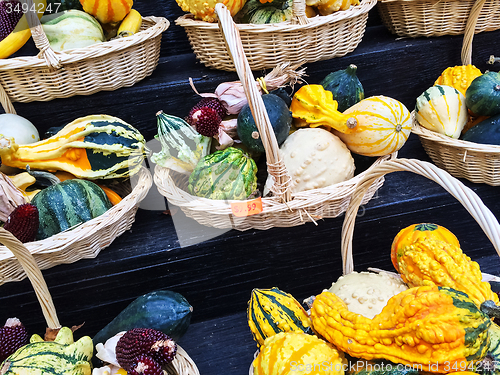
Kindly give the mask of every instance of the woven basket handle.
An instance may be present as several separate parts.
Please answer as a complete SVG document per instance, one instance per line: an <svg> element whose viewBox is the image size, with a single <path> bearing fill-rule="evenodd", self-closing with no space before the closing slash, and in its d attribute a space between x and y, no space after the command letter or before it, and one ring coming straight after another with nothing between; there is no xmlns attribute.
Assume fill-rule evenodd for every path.
<svg viewBox="0 0 500 375"><path fill-rule="evenodd" d="M307 16L306 15L306 4L305 0L294 0L292 6L292 10L293 14L292 21L291 19L292 24L304 25L309 23L310 22Z"/></svg>
<svg viewBox="0 0 500 375"><path fill-rule="evenodd" d="M27 248L15 237L8 231L1 227L0 228L0 242L10 250L21 264L29 279L33 287L39 302L48 327L54 329L61 328L52 299L42 274L33 256Z"/></svg>
<svg viewBox="0 0 500 375"><path fill-rule="evenodd" d="M472 64L472 43L475 32L475 30L479 15L486 1L487 0L476 0L472 8L468 18L464 34L461 57L462 65L468 65Z"/></svg>
<svg viewBox="0 0 500 375"><path fill-rule="evenodd" d="M276 196L285 201L289 201L291 197L289 186L290 181L290 177L287 172L284 163L279 154L279 147L260 93L256 86L254 77L245 55L238 30L227 8L221 3L216 3L215 10L218 16L219 27L222 31L226 46L235 66L239 78L243 88L265 150L269 174L274 177L274 185L271 189Z"/></svg>
<svg viewBox="0 0 500 375"><path fill-rule="evenodd" d="M463 205L480 226L494 246L500 256L500 226L496 218L493 214L484 204L475 192L453 177L447 172L439 168L433 164L415 159L393 159L380 164L375 167L358 182L345 215L342 231L342 238L341 249L343 264L343 273L346 274L353 272L354 268L352 252L352 241L355 221L357 213L363 197L369 186L377 179L389 173L399 171L409 171L423 176L437 183L463 204Z"/></svg>
<svg viewBox="0 0 500 375"><path fill-rule="evenodd" d="M50 68L59 69L62 67L60 59L51 47L49 42L44 32L43 28L37 15L36 8L32 0L21 0L22 4L26 3L28 8L26 9L34 10L36 11L28 11L26 14L27 20L31 30L33 39L37 48L38 48L40 52L38 57L44 59Z"/></svg>

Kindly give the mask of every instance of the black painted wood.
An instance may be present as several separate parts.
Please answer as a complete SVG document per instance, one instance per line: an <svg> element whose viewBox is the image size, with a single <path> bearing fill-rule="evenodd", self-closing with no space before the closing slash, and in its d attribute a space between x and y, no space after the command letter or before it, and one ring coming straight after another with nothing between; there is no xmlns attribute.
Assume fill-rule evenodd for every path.
<svg viewBox="0 0 500 375"><path fill-rule="evenodd" d="M292 294L300 300L320 291L341 276L340 239L343 216L291 228L275 228L265 231L220 231L216 237L213 230L184 217L180 210L158 204L154 208L141 206L131 230L119 237L96 258L53 267L44 273L62 323L66 325L85 323L78 333L92 335L110 321L137 296L158 289L170 289L182 293L194 307L192 326L180 343L199 365L202 374L246 373L256 347L245 320L246 305L252 289L276 286ZM199 92L213 92L219 83L238 79L236 74L206 68L195 59L183 29L175 25L175 19L183 13L174 0L160 0L155 2L137 1L135 6L142 14L167 17L172 24L163 36L159 65L152 75L130 88L48 102L14 103L18 113L29 119L43 132L50 127L63 125L81 116L100 113L117 116L134 125L151 141L156 133L156 111L161 110L180 117L185 116L198 99L187 82L191 76ZM391 241L401 228L417 222L437 222L457 234L465 252L480 264L483 271L500 276L500 258L478 225L457 201L436 184L420 176L404 172L387 175L384 185L364 208L357 219L354 236L355 262L357 271L371 266L392 270L389 255ZM446 67L460 64L461 36L407 39L396 38L381 26L376 9L372 9L364 39L355 51L341 58L307 64L307 83L317 83L331 71L342 69L353 63L358 66L358 74L367 95L385 95L400 100L411 110L418 95L430 86ZM44 332L45 324L38 304L28 280L0 286L0 321L12 316L18 316L33 334ZM477 34L474 39L473 62L482 70L498 70L498 66L486 65L487 58L498 50L500 31ZM500 215L499 188L461 181L479 195L496 216ZM416 136L412 135L399 156L430 161ZM34 53L33 45L27 44L18 54ZM149 198L158 203L158 196L153 186ZM162 211L168 208L175 214L171 217ZM266 72L255 72L256 78Z"/></svg>

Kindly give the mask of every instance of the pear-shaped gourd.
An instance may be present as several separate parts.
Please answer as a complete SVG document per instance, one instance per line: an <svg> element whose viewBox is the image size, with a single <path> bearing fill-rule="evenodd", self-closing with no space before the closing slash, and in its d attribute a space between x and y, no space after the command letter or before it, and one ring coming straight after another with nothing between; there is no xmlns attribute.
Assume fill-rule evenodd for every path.
<svg viewBox="0 0 500 375"><path fill-rule="evenodd" d="M468 120L468 115L465 96L456 89L450 86L442 85L435 85L423 92L416 100L415 114L415 118L421 126L428 129L455 139L459 138L462 131Z"/></svg>

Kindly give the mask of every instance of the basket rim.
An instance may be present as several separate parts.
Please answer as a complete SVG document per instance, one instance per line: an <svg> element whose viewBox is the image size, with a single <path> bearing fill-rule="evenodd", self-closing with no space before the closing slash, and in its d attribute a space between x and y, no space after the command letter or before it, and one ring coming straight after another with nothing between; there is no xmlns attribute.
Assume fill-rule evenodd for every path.
<svg viewBox="0 0 500 375"><path fill-rule="evenodd" d="M326 16L316 16L308 19L309 22L305 24L295 24L291 21L269 24L234 24L241 34L241 32L255 33L276 32L289 32L305 30L327 25L349 19L354 18L366 13L377 4L377 0L361 0L360 5L352 6L344 11L338 11ZM175 21L176 25L188 28L196 28L208 31L212 31L220 28L217 22L212 23L199 20L195 20L193 15L189 13L179 17Z"/></svg>
<svg viewBox="0 0 500 375"><path fill-rule="evenodd" d="M259 215L263 215L275 212L282 212L302 209L328 201L341 199L349 197L360 180L376 166L388 160L392 160L397 158L398 150L390 154L378 157L370 167L352 178L346 181L325 187L291 194L292 199L287 202L280 202L278 197L274 196L270 197L261 197L262 200L263 210ZM195 211L200 211L225 215L232 214L231 203L239 203L252 200L214 200L202 197L193 196L173 183L174 189L185 200L185 204L179 204L179 199L172 203L177 206ZM157 164L154 171L154 181L156 186L166 186L172 179L169 174L168 169ZM167 172L167 179L163 180L161 175ZM317 199L318 193L326 197L322 199ZM163 194L161 190L160 194L164 196L168 199L172 197Z"/></svg>
<svg viewBox="0 0 500 375"><path fill-rule="evenodd" d="M23 245L29 250L31 254L48 254L58 252L71 247L74 242L81 240L90 229L94 233L99 230L106 229L107 226L102 223L104 219L114 215L113 223L120 219L135 206L144 199L152 185L152 176L150 171L146 167L142 166L137 173L139 180L137 184L127 196L103 214L82 224L75 228L55 235L42 240L24 243ZM15 258L11 251L6 246L0 245L0 263L7 260Z"/></svg>
<svg viewBox="0 0 500 375"><path fill-rule="evenodd" d="M101 57L113 53L119 52L131 47L145 42L149 39L153 39L161 35L170 26L170 22L164 17L149 16L142 19L147 28L127 37L115 39L108 41L81 48L72 49L62 52L53 52L59 57L61 65L79 62L86 59ZM22 56L4 59L0 59L0 71L23 68L49 68L47 61L38 55L34 56Z"/></svg>
<svg viewBox="0 0 500 375"><path fill-rule="evenodd" d="M415 118L412 127L412 132L424 139L446 147L451 148L462 149L468 152L469 151L480 153L489 154L500 154L500 146L496 145L481 144L473 142L456 139L449 137L431 130L427 129L420 125Z"/></svg>

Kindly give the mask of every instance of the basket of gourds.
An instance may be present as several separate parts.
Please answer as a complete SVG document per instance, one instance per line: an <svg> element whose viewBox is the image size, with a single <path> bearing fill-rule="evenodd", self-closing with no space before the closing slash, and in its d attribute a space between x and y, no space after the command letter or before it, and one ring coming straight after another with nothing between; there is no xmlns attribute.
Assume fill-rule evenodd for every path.
<svg viewBox="0 0 500 375"><path fill-rule="evenodd" d="M167 198L169 203L182 209L187 216L206 226L243 230L293 226L339 216L346 208L356 183L365 172L354 175L354 161L351 151L364 155L371 161L368 171L375 165L396 157L397 151L405 142L411 130L410 113L403 104L394 99L382 96L365 98L342 112L337 109L339 104L333 98L333 94L319 85L303 85L293 96L290 107L274 93L263 94L253 76L241 44L239 32L227 8L222 4L216 4L216 11L247 101L237 116L237 130L244 147L230 147L210 153L206 138L195 131L205 131L207 126L203 123L192 126L181 119L158 112L158 138L165 147L152 158L155 163L154 181L160 194ZM175 153L183 161L171 157L168 144L184 138L193 133L191 152L187 145L180 145ZM263 168L258 170L251 150L262 150L260 162L265 156ZM381 179L375 182L365 197L366 203L383 183ZM290 134L292 116L298 119L302 127ZM268 180L257 187L257 175L265 169ZM196 109L198 116L207 115L213 109ZM184 173L179 173L179 167L184 168Z"/></svg>
<svg viewBox="0 0 500 375"><path fill-rule="evenodd" d="M476 33L497 30L499 26L497 21L500 16L499 3L495 0L379 0L377 6L382 22L390 32L402 37L419 37L423 36L430 37L448 35L459 35L464 34L468 22L477 22Z"/></svg>
<svg viewBox="0 0 500 375"><path fill-rule="evenodd" d="M12 253L22 266L33 288L47 325L44 337L34 333L30 339L27 329L18 318L11 317L1 329L2 335L2 351L0 355L0 367L2 375L14 375L21 371L26 374L39 374L49 371L59 373L78 373L84 375L111 373L110 367L107 363L102 367L93 367L95 351L93 339L88 336L82 336L76 341L74 337L81 326L64 326L60 324L52 297L42 274L32 254L14 235L4 228L0 228L0 243ZM114 371L134 371L143 375L145 367L159 369L159 374L163 368L167 374L186 375L200 375L196 365L183 348L178 345L170 336L159 330L148 326L138 326L122 332L119 340L114 343L113 351L114 363L118 358L118 363ZM130 344L125 339L138 333L138 329L142 335L139 346L137 339Z"/></svg>
<svg viewBox="0 0 500 375"><path fill-rule="evenodd" d="M498 368L500 333L498 322L500 315L499 297L490 284L500 278L481 273L480 267L463 252L458 239L452 232L437 224L425 223L411 225L398 232L388 252L397 273L373 269L354 272L352 241L355 222L363 196L373 181L389 173L401 171L416 173L437 183L460 201L484 231L500 256L500 226L494 215L474 192L446 172L431 163L413 159L394 159L378 165L359 182L345 215L341 246L343 274L330 288L305 300L309 312L293 296L278 289L254 289L247 310L248 324L259 349L250 369L250 375L272 374L279 369L281 374L292 374L299 370L335 375L354 374L393 374L448 373L492 371Z"/></svg>
<svg viewBox="0 0 500 375"><path fill-rule="evenodd" d="M81 1L64 1L55 3L42 0L16 0L1 8L3 22L7 23L2 30L7 30L14 25L14 29L0 41L0 101L6 113L15 113L13 102L47 101L57 98L64 98L76 95L88 95L101 91L111 91L123 87L131 86L151 74L158 64L162 34L169 26L169 21L162 17L143 17L132 7L133 1ZM25 56L9 57L26 43L31 36L40 53L35 56ZM16 9L24 11L20 20L11 20Z"/></svg>
<svg viewBox="0 0 500 375"><path fill-rule="evenodd" d="M4 173L0 171L0 220L4 228L9 230L22 241L35 259L40 269L46 269L62 263L72 263L84 258L94 258L117 238L132 226L141 201L145 198L153 182L151 174L143 164L145 156L145 140L141 133L131 125L116 117L105 115L92 115L79 118L59 128L55 128L52 136L37 141L33 140L38 134L35 125L15 114L1 114L0 119L3 131L0 135L0 155ZM26 275L21 264L7 247L0 245L0 284L24 279ZM26 137L33 142L26 144Z"/></svg>
<svg viewBox="0 0 500 375"><path fill-rule="evenodd" d="M493 71L482 72L472 64L471 47L474 34L474 24L469 24L464 39L462 50L462 65L446 68L433 85L417 98L412 132L418 135L425 150L434 163L456 177L463 178L475 183L484 183L494 186L500 185L500 140L497 135L500 124L500 73Z"/></svg>
<svg viewBox="0 0 500 375"><path fill-rule="evenodd" d="M361 41L365 31L369 10L376 5L376 0L312 1L298 0L293 1L287 0L262 1L258 0L232 0L223 2L237 22L236 26L239 30L242 46L252 70L272 68L282 63L301 64L343 56L353 51ZM195 0L178 0L179 5L189 13L176 19L175 23L184 28L196 57L207 67L234 72L235 67L226 48L220 25L216 22L217 16L214 12L215 4L223 1L213 0L202 2Z"/></svg>

